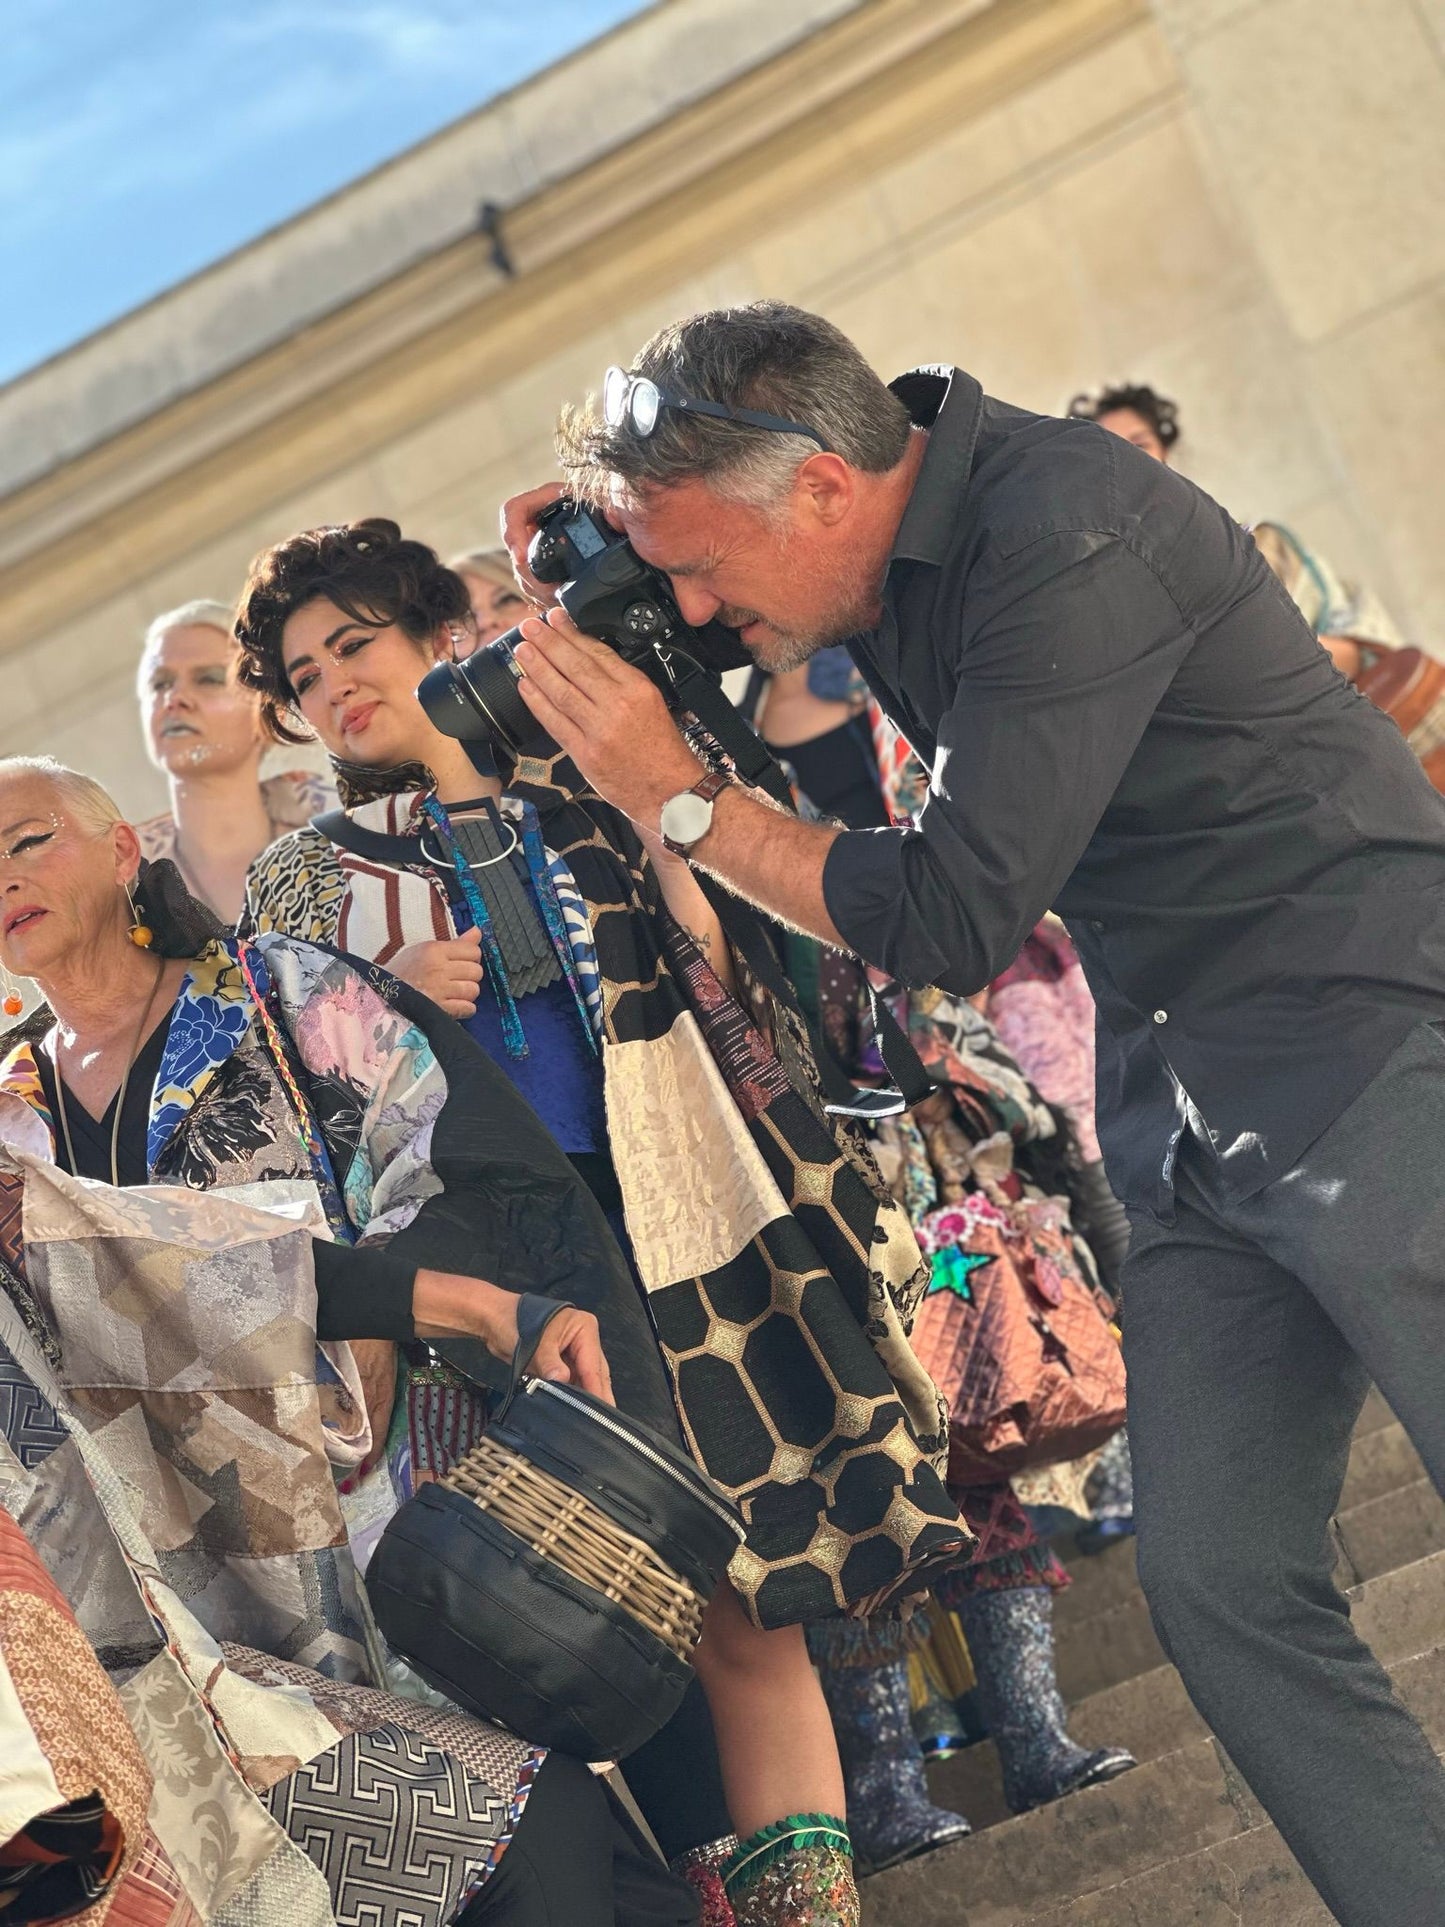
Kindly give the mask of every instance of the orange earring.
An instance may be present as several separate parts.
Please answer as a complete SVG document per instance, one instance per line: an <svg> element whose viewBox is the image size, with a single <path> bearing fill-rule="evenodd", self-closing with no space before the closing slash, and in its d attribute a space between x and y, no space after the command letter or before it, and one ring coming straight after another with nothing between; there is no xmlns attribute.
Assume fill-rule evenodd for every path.
<svg viewBox="0 0 1445 1927"><path fill-rule="evenodd" d="M7 969L0 965L0 975L3 979L5 993L0 1002L0 1008L7 1017L18 1017L24 1011L24 998Z"/></svg>
<svg viewBox="0 0 1445 1927"><path fill-rule="evenodd" d="M122 886L125 892L132 920L129 936L133 944L142 949L149 949L154 943L154 931L141 920L130 885L127 883Z"/></svg>

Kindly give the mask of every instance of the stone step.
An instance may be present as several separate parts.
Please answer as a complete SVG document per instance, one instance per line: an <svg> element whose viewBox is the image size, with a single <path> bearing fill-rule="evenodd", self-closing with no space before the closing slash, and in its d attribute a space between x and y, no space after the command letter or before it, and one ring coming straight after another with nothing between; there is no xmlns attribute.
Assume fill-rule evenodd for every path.
<svg viewBox="0 0 1445 1927"><path fill-rule="evenodd" d="M1192 1704L1176 1671L1165 1663L1114 1684L1070 1707L1070 1732L1079 1744L1088 1747L1125 1745L1142 1764L1206 1736L1207 1729ZM1351 1595L1356 1627L1388 1667L1398 1665L1445 1640L1445 1552L1378 1577ZM1009 1819L995 1748L987 1740L928 1770L933 1797L944 1807L965 1814L977 1832Z"/></svg>
<svg viewBox="0 0 1445 1927"><path fill-rule="evenodd" d="M1058 1598L1055 1613L1058 1677L1065 1700L1072 1704L1165 1663L1137 1577L1134 1541L1121 1541L1092 1558L1079 1558L1069 1567L1074 1584ZM1445 1504L1427 1479L1418 1480L1338 1513L1334 1528L1339 1554L1337 1581L1347 1589L1428 1558L1445 1548Z"/></svg>
<svg viewBox="0 0 1445 1927"><path fill-rule="evenodd" d="M1395 1422L1394 1414L1377 1388L1372 1385L1355 1427L1355 1434L1357 1438Z"/></svg>
<svg viewBox="0 0 1445 1927"><path fill-rule="evenodd" d="M1342 1512L1426 1477L1425 1469L1401 1424L1391 1421L1355 1438L1340 1502Z"/></svg>
<svg viewBox="0 0 1445 1927"><path fill-rule="evenodd" d="M1298 1910L1311 1899L1308 1888L1216 1740L1198 1737L1116 1780L998 1825L864 1882L864 1927L1002 1927L1087 1922L1094 1927L1200 1927L1231 1921L1231 1927L1284 1927L1298 1916L1301 1927L1315 1918ZM1424 1722L1437 1748L1445 1742L1445 1646L1391 1668L1400 1690ZM1199 1911L1214 1904L1209 1893L1236 1894L1242 1880L1253 1881L1276 1908L1246 1915ZM1280 1909L1289 1880L1296 1884L1295 1913Z"/></svg>
<svg viewBox="0 0 1445 1927"><path fill-rule="evenodd" d="M1347 1573L1346 1584L1357 1584L1410 1562L1423 1559L1445 1548L1445 1502L1428 1479L1424 1477L1337 1514L1335 1528Z"/></svg>
<svg viewBox="0 0 1445 1927"><path fill-rule="evenodd" d="M1082 1898L1072 1898L1049 1911L1023 1916L1028 1927L1158 1927L1167 1922L1170 1927L1334 1927L1335 1917L1318 1896L1274 1827L1263 1825ZM1438 1650L1393 1669L1396 1686L1440 1750L1445 1749L1445 1665Z"/></svg>

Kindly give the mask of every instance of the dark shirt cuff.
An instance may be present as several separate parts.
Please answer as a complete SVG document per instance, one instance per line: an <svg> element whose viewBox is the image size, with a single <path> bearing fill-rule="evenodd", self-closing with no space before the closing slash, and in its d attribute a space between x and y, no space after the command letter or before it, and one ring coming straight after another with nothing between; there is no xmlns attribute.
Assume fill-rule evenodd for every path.
<svg viewBox="0 0 1445 1927"><path fill-rule="evenodd" d="M412 1306L416 1266L382 1243L353 1246L317 1238L313 1243L315 1280L317 1295L317 1337L322 1340L378 1339L409 1340L415 1336Z"/></svg>
<svg viewBox="0 0 1445 1927"><path fill-rule="evenodd" d="M920 987L942 982L953 960L940 948L933 933L933 918L917 916L906 846L924 841L915 829L891 828L877 831L847 831L835 838L826 854L822 878L824 903L832 922L849 947L865 961L884 970L901 983Z"/></svg>

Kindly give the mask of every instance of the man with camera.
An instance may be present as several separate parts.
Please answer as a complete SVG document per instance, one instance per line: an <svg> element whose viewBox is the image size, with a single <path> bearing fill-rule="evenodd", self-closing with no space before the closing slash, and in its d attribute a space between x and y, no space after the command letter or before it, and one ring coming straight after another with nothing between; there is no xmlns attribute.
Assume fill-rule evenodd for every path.
<svg viewBox="0 0 1445 1927"><path fill-rule="evenodd" d="M1347 1618L1329 1532L1358 1411L1373 1376L1410 1432L1437 1485L1445 1484L1445 1187L1445 813L1397 731L1335 672L1242 530L1202 491L1091 424L1040 417L991 401L961 369L921 369L886 388L849 341L819 317L765 303L696 316L661 333L559 432L569 492L602 507L642 560L668 575L684 623L724 623L763 669L779 672L846 638L883 708L932 768L930 799L914 826L854 833L784 817L741 784L704 776L654 680L554 611L525 625L516 656L526 706L602 794L742 896L908 981L971 994L998 973L1051 905L1069 921L1100 1010L1099 1119L1112 1184L1129 1206L1134 1243L1123 1275L1142 1577L1161 1637L1196 1702L1346 1927L1425 1927L1445 1906L1445 1771ZM555 486L509 503L506 534L517 558ZM1318 1011L1329 1013L1331 1050L1316 1045Z"/></svg>

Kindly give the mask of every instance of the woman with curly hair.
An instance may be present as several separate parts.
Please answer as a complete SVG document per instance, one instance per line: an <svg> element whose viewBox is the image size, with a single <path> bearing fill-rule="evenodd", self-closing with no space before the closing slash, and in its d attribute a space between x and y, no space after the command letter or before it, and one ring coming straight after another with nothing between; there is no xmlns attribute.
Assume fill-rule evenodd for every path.
<svg viewBox="0 0 1445 1927"><path fill-rule="evenodd" d="M714 1718L729 1809L742 1841L726 1872L728 1894L741 1922L853 1922L857 1909L836 1747L802 1634L803 1622L886 1608L920 1589L970 1543L937 1473L943 1439L937 1394L907 1345L907 1324L923 1274L914 1238L867 1155L824 1116L800 1027L746 976L688 867L589 792L560 757L525 756L505 772L436 729L414 696L423 673L467 643L471 618L465 584L393 523L375 520L301 533L256 558L239 607L237 633L271 733L285 740L309 725L330 750L350 806L281 842L257 861L247 892L251 922L376 959L444 1004L522 1093L599 1198L631 1263L669 1378L684 1445L740 1505L750 1532L711 1608L697 1662ZM434 1426L423 1447L434 1463L447 1461L453 1442ZM404 1373L401 1406L416 1411L418 1377Z"/></svg>

